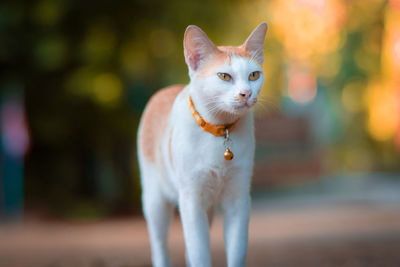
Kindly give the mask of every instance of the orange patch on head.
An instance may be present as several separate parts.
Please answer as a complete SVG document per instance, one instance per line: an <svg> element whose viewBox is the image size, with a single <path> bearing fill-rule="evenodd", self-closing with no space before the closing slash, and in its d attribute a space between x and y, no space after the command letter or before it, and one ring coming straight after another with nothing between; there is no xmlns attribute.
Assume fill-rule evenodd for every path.
<svg viewBox="0 0 400 267"><path fill-rule="evenodd" d="M220 66L227 63L230 64L231 59L231 55L222 51L219 51L218 53L214 55L204 63L204 65L197 75L198 77L202 77L206 76L216 68L219 66Z"/></svg>
<svg viewBox="0 0 400 267"><path fill-rule="evenodd" d="M214 55L206 62L204 64L201 71L196 75L199 77L203 77L210 73L211 72L216 68L221 65L226 64L230 65L231 63L232 55L235 55L241 57L247 58L251 58L251 54L247 51L244 45L238 47L228 46L218 46L218 53Z"/></svg>
<svg viewBox="0 0 400 267"><path fill-rule="evenodd" d="M228 46L219 46L218 49L226 53L229 53L232 57L232 54L235 54L237 56L246 58L250 58L251 56L251 55L246 49L244 45L238 47Z"/></svg>
<svg viewBox="0 0 400 267"><path fill-rule="evenodd" d="M159 91L154 95L151 98L146 106L141 119L138 135L138 142L139 150L147 160L155 161L156 157L156 153L161 153L161 141L166 131L169 115L176 97L183 89L185 85L175 85L163 89Z"/></svg>

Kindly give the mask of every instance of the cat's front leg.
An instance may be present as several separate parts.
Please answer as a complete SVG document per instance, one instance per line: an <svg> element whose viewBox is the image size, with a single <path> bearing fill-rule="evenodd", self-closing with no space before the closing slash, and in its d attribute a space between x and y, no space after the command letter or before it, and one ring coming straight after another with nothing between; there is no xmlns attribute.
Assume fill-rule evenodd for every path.
<svg viewBox="0 0 400 267"><path fill-rule="evenodd" d="M224 213L224 233L227 262L228 267L239 267L246 266L246 261L248 237L248 230L250 211L250 197L248 192L243 192L239 195L229 196L225 198L223 203Z"/></svg>
<svg viewBox="0 0 400 267"><path fill-rule="evenodd" d="M210 247L209 229L206 209L203 204L200 195L196 194L199 192L193 192L185 191L180 194L179 199L180 214L182 222L187 255L190 265L196 267L207 267L211 266Z"/></svg>

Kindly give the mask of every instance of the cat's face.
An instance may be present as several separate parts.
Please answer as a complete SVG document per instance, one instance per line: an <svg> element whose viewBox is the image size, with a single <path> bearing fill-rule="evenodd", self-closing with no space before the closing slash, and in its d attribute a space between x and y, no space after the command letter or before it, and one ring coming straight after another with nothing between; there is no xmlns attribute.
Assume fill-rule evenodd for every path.
<svg viewBox="0 0 400 267"><path fill-rule="evenodd" d="M206 105L208 110L215 113L224 112L240 116L246 112L256 104L258 96L263 84L264 76L262 70L263 54L262 52L267 26L264 22L258 26L242 46L236 47L217 47L211 42L203 31L197 27L193 26L189 26L185 34L184 47L185 45L185 58L189 68L189 74L191 78L191 82L196 84L197 95L202 99L202 103Z"/></svg>

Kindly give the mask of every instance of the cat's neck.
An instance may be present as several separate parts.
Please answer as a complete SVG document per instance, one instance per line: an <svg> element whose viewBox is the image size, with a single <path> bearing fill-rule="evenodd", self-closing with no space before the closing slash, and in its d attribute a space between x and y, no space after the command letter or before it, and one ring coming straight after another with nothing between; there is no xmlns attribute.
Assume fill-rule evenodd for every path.
<svg viewBox="0 0 400 267"><path fill-rule="evenodd" d="M188 93L192 99L195 108L202 118L211 123L217 125L228 125L233 123L241 117L236 114L229 113L215 108L215 106L200 95L199 95L197 90L191 84Z"/></svg>

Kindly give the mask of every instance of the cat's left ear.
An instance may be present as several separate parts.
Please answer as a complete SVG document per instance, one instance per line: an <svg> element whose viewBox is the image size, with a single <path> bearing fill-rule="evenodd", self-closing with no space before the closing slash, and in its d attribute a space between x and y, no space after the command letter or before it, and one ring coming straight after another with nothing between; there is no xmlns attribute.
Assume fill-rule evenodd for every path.
<svg viewBox="0 0 400 267"><path fill-rule="evenodd" d="M267 23L264 22L257 26L256 28L250 35L243 45L248 52L253 56L257 59L256 60L262 64L264 60L263 54L263 50L264 42L266 34L268 27Z"/></svg>

